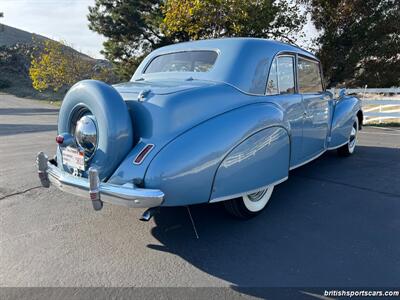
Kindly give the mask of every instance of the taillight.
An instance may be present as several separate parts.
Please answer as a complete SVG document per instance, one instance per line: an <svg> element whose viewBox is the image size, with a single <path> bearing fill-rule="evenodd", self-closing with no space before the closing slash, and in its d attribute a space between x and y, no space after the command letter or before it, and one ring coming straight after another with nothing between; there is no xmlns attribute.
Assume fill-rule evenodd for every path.
<svg viewBox="0 0 400 300"><path fill-rule="evenodd" d="M142 162L148 154L154 147L154 145L152 144L147 144L136 157L133 162L135 164L141 164Z"/></svg>
<svg viewBox="0 0 400 300"><path fill-rule="evenodd" d="M64 137L62 135L58 135L56 138L56 142L59 144L62 144L64 141Z"/></svg>

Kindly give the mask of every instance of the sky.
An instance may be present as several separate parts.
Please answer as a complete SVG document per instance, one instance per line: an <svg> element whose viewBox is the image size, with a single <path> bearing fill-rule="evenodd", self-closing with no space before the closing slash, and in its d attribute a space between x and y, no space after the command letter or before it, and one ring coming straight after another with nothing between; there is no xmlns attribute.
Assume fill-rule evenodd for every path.
<svg viewBox="0 0 400 300"><path fill-rule="evenodd" d="M89 30L87 21L88 7L94 4L95 0L0 0L0 12L4 12L4 18L0 18L0 22L13 27L45 36L57 40L62 40L73 46L74 48L95 58L102 58L100 52L104 38L93 31ZM309 21L304 28L306 38L299 41L299 46L306 46L317 34L316 30Z"/></svg>
<svg viewBox="0 0 400 300"><path fill-rule="evenodd" d="M93 31L89 30L87 21L88 7L94 4L94 0L0 0L0 12L4 12L4 18L0 18L1 23L20 29L38 34L57 40L63 40L70 44L76 49L93 57L102 58L100 52L104 38Z"/></svg>

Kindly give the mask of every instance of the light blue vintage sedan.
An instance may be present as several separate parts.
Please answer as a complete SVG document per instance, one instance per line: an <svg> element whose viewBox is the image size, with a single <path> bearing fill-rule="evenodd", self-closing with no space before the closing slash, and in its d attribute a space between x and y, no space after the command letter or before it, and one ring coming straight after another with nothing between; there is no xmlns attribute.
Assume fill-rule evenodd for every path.
<svg viewBox="0 0 400 300"><path fill-rule="evenodd" d="M148 55L137 69L130 82L111 86L98 81L88 80L76 83L67 94L60 109L56 141L58 145L55 157L51 160L41 151L37 157L39 177L43 186L49 187L51 182L62 190L91 200L95 209L101 209L104 202L130 207L150 208L142 217L148 221L158 206L183 206L200 203L223 201L228 212L240 218L252 217L264 209L271 197L274 186L288 179L289 171L315 159L327 150L336 149L340 155L347 156L354 152L363 117L359 99L342 94L336 99L325 90L319 60L309 52L287 44L262 39L244 38L230 38L182 43L161 48Z"/></svg>

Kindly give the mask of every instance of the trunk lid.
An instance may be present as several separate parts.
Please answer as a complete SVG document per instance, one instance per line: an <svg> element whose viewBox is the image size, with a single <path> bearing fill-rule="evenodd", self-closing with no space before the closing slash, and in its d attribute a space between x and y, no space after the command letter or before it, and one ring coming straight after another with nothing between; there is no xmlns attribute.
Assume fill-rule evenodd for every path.
<svg viewBox="0 0 400 300"><path fill-rule="evenodd" d="M152 140L168 139L172 138L181 132L195 125L202 120L206 119L214 114L213 110L209 108L212 92L208 91L218 84L212 82L188 80L174 80L168 81L164 80L155 82L143 81L119 84L114 86L120 94L126 103L132 119L135 135L135 142L138 142L140 138Z"/></svg>
<svg viewBox="0 0 400 300"><path fill-rule="evenodd" d="M195 81L190 78L185 80L174 80L152 81L139 81L129 82L118 84L113 86L122 96L124 99L133 100L133 96L138 96L140 92L146 91L155 95L165 95L200 87L210 85L211 83L203 81Z"/></svg>

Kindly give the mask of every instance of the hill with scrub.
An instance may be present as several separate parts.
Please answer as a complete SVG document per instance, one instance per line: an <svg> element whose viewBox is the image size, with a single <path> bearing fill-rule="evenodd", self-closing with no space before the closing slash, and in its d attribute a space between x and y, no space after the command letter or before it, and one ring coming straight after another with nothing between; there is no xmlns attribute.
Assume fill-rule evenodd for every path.
<svg viewBox="0 0 400 300"><path fill-rule="evenodd" d="M72 54L80 61L91 64L93 70L100 68L111 68L111 64L107 61L93 58L76 50L69 46L40 35L22 30L6 25L0 24L0 92L10 93L22 97L27 97L39 99L62 99L62 98L69 86L66 86L56 92L49 90L39 92L32 87L32 82L29 73L32 57L39 55L43 48L45 43L49 41L60 45L64 53Z"/></svg>

